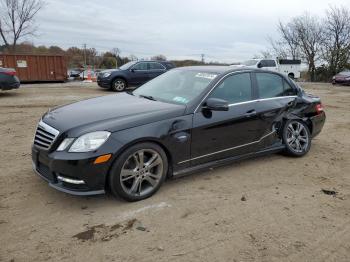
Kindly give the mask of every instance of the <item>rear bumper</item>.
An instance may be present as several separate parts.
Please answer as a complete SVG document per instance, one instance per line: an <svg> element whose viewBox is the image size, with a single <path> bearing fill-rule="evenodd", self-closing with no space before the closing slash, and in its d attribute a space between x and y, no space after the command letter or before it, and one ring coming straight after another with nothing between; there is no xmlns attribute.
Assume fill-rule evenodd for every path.
<svg viewBox="0 0 350 262"><path fill-rule="evenodd" d="M326 118L325 112L322 112L321 114L314 116L310 118L312 125L312 136L313 138L317 136L321 131L324 125Z"/></svg>
<svg viewBox="0 0 350 262"><path fill-rule="evenodd" d="M83 158L79 159L79 155L76 159L71 159L71 155L66 155L69 153L56 152L48 153L45 151L38 149L34 146L32 146L32 158L33 170L42 178L49 183L50 186L60 191L74 195L90 195L105 194L105 180L110 166L109 162L101 164L95 165L93 163L95 156L91 156L91 158Z"/></svg>
<svg viewBox="0 0 350 262"><path fill-rule="evenodd" d="M350 81L348 80L338 79L334 79L333 78L332 83L335 84L350 85Z"/></svg>
<svg viewBox="0 0 350 262"><path fill-rule="evenodd" d="M7 90L18 89L20 86L20 82L13 82L11 83L0 83L0 90L5 90L3 91Z"/></svg>

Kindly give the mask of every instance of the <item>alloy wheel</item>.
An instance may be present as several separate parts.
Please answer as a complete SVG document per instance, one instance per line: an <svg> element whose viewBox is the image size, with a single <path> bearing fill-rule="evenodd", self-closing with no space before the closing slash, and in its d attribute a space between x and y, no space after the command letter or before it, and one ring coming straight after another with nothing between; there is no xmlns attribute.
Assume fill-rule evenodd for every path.
<svg viewBox="0 0 350 262"><path fill-rule="evenodd" d="M125 88L125 84L122 80L118 80L114 82L114 89L117 91L123 91Z"/></svg>
<svg viewBox="0 0 350 262"><path fill-rule="evenodd" d="M307 131L305 126L299 122L295 121L290 123L289 124L287 130L287 142L291 150L295 151L293 152L301 153L307 150L309 143L309 137L308 131Z"/></svg>
<svg viewBox="0 0 350 262"><path fill-rule="evenodd" d="M161 180L164 166L163 161L159 153L152 149L143 149L137 151L133 154L129 156L123 165L120 176L120 182L123 189L126 193L132 196L142 196L147 194L157 187Z"/></svg>

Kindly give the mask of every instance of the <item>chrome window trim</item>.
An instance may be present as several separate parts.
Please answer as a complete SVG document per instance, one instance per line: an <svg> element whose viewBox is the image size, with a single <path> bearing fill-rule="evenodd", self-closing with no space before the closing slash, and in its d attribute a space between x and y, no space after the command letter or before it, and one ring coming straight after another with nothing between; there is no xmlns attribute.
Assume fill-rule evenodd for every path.
<svg viewBox="0 0 350 262"><path fill-rule="evenodd" d="M244 104L255 102L267 101L271 100L275 100L289 98L295 98L298 96L279 96L281 97L276 97L268 98L258 99L252 100L241 102L229 104L230 107L233 106Z"/></svg>
<svg viewBox="0 0 350 262"><path fill-rule="evenodd" d="M273 130L273 131L261 137L259 140L248 143L233 147L210 153L196 157L186 160L177 163L180 164L181 164L198 159L209 156L224 152L232 150L246 146L254 144L259 143L264 139L269 136L275 133L276 131L277 130Z"/></svg>

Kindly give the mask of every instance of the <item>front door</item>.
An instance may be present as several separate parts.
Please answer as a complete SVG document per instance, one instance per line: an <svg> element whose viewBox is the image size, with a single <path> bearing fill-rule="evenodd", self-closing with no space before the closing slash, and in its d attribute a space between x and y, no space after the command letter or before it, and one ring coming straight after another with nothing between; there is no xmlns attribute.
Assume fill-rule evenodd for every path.
<svg viewBox="0 0 350 262"><path fill-rule="evenodd" d="M254 151L255 141L259 140L259 135L260 121L256 114L257 101L253 99L253 91L251 77L250 73L237 73L229 75L219 83L215 89L211 92L207 98L216 98L223 99L229 102L229 111L206 111L199 108L194 115L192 135L191 154L191 165L197 165L232 156L237 156Z"/></svg>
<svg viewBox="0 0 350 262"><path fill-rule="evenodd" d="M149 76L148 63L146 62L139 62L133 66L130 70L130 79L129 84L132 85L140 85L148 81L149 80Z"/></svg>

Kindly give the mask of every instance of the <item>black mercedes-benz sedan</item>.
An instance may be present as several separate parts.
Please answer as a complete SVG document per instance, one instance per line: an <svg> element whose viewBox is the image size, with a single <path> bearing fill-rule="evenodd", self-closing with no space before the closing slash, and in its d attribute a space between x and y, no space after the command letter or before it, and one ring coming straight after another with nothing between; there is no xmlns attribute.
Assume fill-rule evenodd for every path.
<svg viewBox="0 0 350 262"><path fill-rule="evenodd" d="M158 190L166 177L172 177L231 162L241 159L268 153L281 152L297 157L305 155L310 149L312 138L319 134L325 122L325 115L320 98L306 93L292 80L278 73L256 69L231 69L227 67L208 67L188 67L173 69L143 85L132 92L116 94L91 99L56 108L46 113L39 122L32 147L33 169L53 187L64 192L79 195L102 194L108 189L115 195L130 201L140 200L149 197Z"/></svg>

